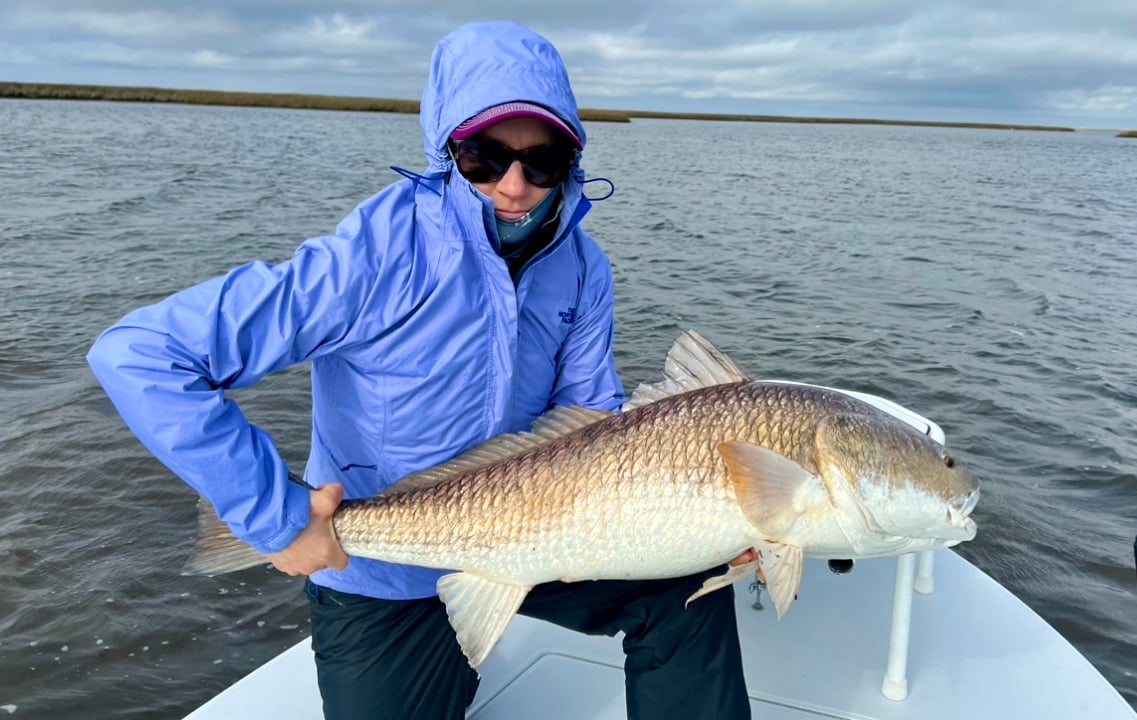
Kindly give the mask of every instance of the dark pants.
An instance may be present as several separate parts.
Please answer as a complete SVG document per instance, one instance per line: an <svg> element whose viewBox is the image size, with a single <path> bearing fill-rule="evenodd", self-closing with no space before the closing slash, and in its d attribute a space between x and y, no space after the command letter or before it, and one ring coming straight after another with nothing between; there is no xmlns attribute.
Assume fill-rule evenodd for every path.
<svg viewBox="0 0 1137 720"><path fill-rule="evenodd" d="M716 591L684 607L685 602L707 576L723 572L719 569L677 580L550 583L534 587L518 612L592 635L624 633L626 701L629 719L669 718L728 720L750 718L731 588ZM422 719L427 720L461 719L477 690L477 677L459 648L441 602L436 598L406 601L378 600L308 585L319 686L326 720Z"/></svg>

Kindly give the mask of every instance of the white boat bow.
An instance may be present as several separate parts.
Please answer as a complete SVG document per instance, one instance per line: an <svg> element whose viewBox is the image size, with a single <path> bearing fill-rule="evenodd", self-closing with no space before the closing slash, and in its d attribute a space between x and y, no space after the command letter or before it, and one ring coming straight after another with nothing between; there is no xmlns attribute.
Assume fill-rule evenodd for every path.
<svg viewBox="0 0 1137 720"><path fill-rule="evenodd" d="M907 697L897 702L881 693L888 660L896 561L888 558L858 561L853 572L845 576L831 574L823 561L807 561L799 596L792 611L779 621L767 597L764 611L753 610L754 595L745 580L735 584L736 602L752 716L766 720L802 720L810 718L957 720L1005 720L1011 718L1082 720L1135 720L1137 714L1111 685L1072 645L1012 594L952 550L936 552L936 590L931 595L916 594L912 600ZM621 644L618 638L585 636L519 615L481 669L481 686L468 714L468 719L617 720L625 719ZM186 720L317 720L322 714L309 640L304 639L188 715Z"/></svg>

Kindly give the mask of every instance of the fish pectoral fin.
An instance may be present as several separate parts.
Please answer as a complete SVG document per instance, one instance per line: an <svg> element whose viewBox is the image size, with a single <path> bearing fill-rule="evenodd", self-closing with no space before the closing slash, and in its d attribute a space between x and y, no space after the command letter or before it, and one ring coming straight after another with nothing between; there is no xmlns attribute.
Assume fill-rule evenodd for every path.
<svg viewBox="0 0 1137 720"><path fill-rule="evenodd" d="M740 441L725 441L716 447L726 464L728 473L744 514L750 522L768 536L776 536L788 526L796 515L793 511L796 497L802 487L819 479L796 462L772 450L756 445Z"/></svg>
<svg viewBox="0 0 1137 720"><path fill-rule="evenodd" d="M182 571L182 575L216 575L268 564L269 560L266 556L234 536L227 525L219 519L210 503L203 498L199 498L197 507L198 513L198 536L193 550Z"/></svg>
<svg viewBox="0 0 1137 720"><path fill-rule="evenodd" d="M466 572L459 572L442 576L437 583L438 593L446 608L450 623L455 631L459 643L471 667L476 668L483 662L498 641L530 590L532 586L520 586L503 583Z"/></svg>
<svg viewBox="0 0 1137 720"><path fill-rule="evenodd" d="M685 603L685 607L697 599L714 591L732 584L737 580L758 570L761 564L761 559L756 560L737 566L730 566L724 574L708 578L704 582L700 589L690 596Z"/></svg>
<svg viewBox="0 0 1137 720"><path fill-rule="evenodd" d="M803 550L798 547L776 543L768 543L763 547L761 563L766 579L767 587L776 607L779 620L785 615L796 596L800 583L803 565Z"/></svg>

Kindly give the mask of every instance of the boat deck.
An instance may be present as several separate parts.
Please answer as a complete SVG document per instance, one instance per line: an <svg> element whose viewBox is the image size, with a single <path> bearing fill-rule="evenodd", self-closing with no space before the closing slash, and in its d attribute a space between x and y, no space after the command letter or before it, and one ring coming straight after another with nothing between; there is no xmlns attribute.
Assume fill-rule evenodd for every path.
<svg viewBox="0 0 1137 720"><path fill-rule="evenodd" d="M734 586L753 716L765 720L803 720L816 718L953 720L960 717L978 720L998 718L1136 720L1137 714L1082 655L1021 601L952 551L936 552L935 592L913 596L906 698L895 702L881 692L888 658L896 559L859 560L851 575L832 575L823 561L807 561L798 599L780 622L767 595L763 612L752 609L754 597L744 580ZM515 720L519 718L624 720L622 651L618 638L582 636L530 618L518 617L481 669L482 684L467 717L479 720ZM321 718L309 642L302 641L188 716L186 720L211 720L236 717L270 720Z"/></svg>

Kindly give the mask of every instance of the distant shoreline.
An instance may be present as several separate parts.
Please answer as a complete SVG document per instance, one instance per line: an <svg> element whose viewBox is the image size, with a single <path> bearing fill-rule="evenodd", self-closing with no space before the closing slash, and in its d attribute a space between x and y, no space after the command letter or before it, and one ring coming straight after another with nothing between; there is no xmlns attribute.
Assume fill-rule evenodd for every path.
<svg viewBox="0 0 1137 720"><path fill-rule="evenodd" d="M280 93L256 93L119 86L0 82L0 98L83 100L163 103L373 112L418 113L420 101L378 98ZM846 118L805 117L768 115L660 112L655 111L613 110L581 108L579 112L582 121L631 122L634 118L823 124L850 124L1069 132L1076 132L1075 128L1067 127L1013 124ZM1137 131L1123 131L1118 137L1137 137Z"/></svg>

